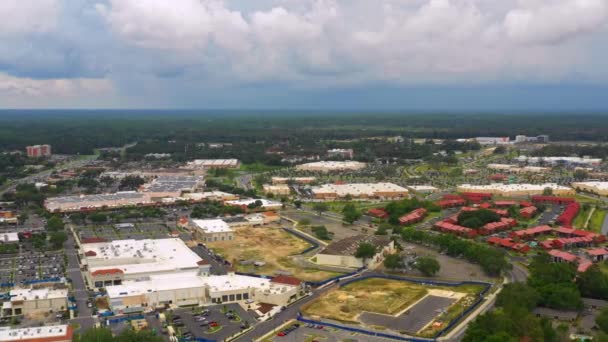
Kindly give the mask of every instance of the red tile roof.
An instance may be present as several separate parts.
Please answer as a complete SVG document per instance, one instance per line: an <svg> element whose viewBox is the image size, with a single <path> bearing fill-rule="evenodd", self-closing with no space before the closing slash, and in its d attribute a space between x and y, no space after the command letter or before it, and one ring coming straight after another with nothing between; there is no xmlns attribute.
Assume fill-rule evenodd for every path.
<svg viewBox="0 0 608 342"><path fill-rule="evenodd" d="M556 258L558 258L564 260L568 262L573 262L577 260L577 257L574 255L570 253L557 250L553 249L548 252L548 254Z"/></svg>
<svg viewBox="0 0 608 342"><path fill-rule="evenodd" d="M582 260L579 264L577 270L577 272L582 273L586 272L591 265L592 267L593 263L591 261L587 260Z"/></svg>
<svg viewBox="0 0 608 342"><path fill-rule="evenodd" d="M117 274L122 274L124 273L121 269L115 268L111 269L107 269L97 270L91 273L92 276L108 275Z"/></svg>
<svg viewBox="0 0 608 342"><path fill-rule="evenodd" d="M294 286L298 286L303 282L299 279L294 277L284 275L280 275L271 279L270 282L275 283L290 285Z"/></svg>
<svg viewBox="0 0 608 342"><path fill-rule="evenodd" d="M595 256L608 255L608 250L607 250L604 248L598 248L594 249L586 250L586 252L587 254Z"/></svg>
<svg viewBox="0 0 608 342"><path fill-rule="evenodd" d="M92 251L87 251L85 254L85 256L90 257L96 256L97 254L96 252Z"/></svg>

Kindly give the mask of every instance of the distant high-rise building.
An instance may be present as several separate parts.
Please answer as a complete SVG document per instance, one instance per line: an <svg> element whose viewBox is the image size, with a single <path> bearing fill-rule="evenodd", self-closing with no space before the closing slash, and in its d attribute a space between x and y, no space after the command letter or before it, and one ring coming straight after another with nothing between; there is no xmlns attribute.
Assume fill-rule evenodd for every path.
<svg viewBox="0 0 608 342"><path fill-rule="evenodd" d="M34 158L41 157L46 157L51 156L51 146L47 144L43 145L39 145L29 146L26 147L27 156L30 157Z"/></svg>

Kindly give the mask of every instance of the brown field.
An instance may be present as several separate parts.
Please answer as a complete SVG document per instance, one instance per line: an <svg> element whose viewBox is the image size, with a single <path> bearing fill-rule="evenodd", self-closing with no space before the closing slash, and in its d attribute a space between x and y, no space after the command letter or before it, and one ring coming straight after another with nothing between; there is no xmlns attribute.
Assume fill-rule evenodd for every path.
<svg viewBox="0 0 608 342"><path fill-rule="evenodd" d="M299 278L306 281L320 281L338 275L338 273L299 267L293 263L291 255L296 255L312 245L279 228L241 228L235 230L235 239L231 241L220 241L207 243L208 246L227 260L232 262L236 259L236 271L266 275L274 275L276 271L286 271ZM264 261L266 265L259 267L252 265L240 265L239 260L258 261Z"/></svg>
<svg viewBox="0 0 608 342"><path fill-rule="evenodd" d="M376 279L372 278L353 283L326 293L313 302L303 308L303 312L309 316L316 316L341 321L357 323L356 316L364 311L392 315L396 314L420 299L427 293L427 289L421 285L402 281L381 279Z"/></svg>
<svg viewBox="0 0 608 342"><path fill-rule="evenodd" d="M308 316L312 316L352 323L359 323L356 318L361 313L365 311L381 314L396 315L425 296L429 290L436 291L444 290L458 292L463 296L459 303L468 302L483 290L483 286L475 285L465 285L454 287L433 286L429 287L406 281L392 280L376 278L371 278L346 285L341 288L333 289L302 308L303 313ZM452 319L451 315L454 307L453 304L444 318L448 322ZM462 305L458 307L462 310Z"/></svg>

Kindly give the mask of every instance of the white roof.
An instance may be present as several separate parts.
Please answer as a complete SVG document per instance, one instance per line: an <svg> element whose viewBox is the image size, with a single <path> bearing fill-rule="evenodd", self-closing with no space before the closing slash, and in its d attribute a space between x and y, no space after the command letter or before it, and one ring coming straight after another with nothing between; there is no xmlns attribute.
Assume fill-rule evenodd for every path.
<svg viewBox="0 0 608 342"><path fill-rule="evenodd" d="M353 196L368 195L373 195L380 193L402 192L407 193L407 189L392 183L353 183L351 184L326 184L312 189L313 193L331 193L341 197L349 195Z"/></svg>
<svg viewBox="0 0 608 342"><path fill-rule="evenodd" d="M588 181L586 182L573 182L572 185L573 187L582 186L595 189L600 191L604 191L608 190L608 182L598 181Z"/></svg>
<svg viewBox="0 0 608 342"><path fill-rule="evenodd" d="M236 159L197 159L199 160L194 160L188 163L189 166L204 167L216 167L225 166L236 167L239 163L240 162Z"/></svg>
<svg viewBox="0 0 608 342"><path fill-rule="evenodd" d="M509 184L496 183L488 185L479 185L463 184L458 187L461 188L465 188L468 190L495 190L504 192L525 191L542 191L547 188L555 190L571 190L571 188L564 186L559 185L555 183L533 184Z"/></svg>
<svg viewBox="0 0 608 342"><path fill-rule="evenodd" d="M192 221L197 228L201 230L205 233L214 233L231 232L233 231L226 222L220 219L197 219Z"/></svg>
<svg viewBox="0 0 608 342"><path fill-rule="evenodd" d="M257 201L261 201L262 203L262 207L271 207L282 206L281 202L272 201L265 199L239 199L241 200L236 200L228 201L224 202L230 205L241 206L246 206Z"/></svg>
<svg viewBox="0 0 608 342"><path fill-rule="evenodd" d="M3 243L10 242L17 242L19 241L19 237L17 232L8 232L4 233L0 233L0 242L5 242Z"/></svg>
<svg viewBox="0 0 608 342"><path fill-rule="evenodd" d="M126 281L121 285L107 286L106 288L109 298L115 298L129 296L134 296L157 291L165 291L192 288L209 287L213 297L213 292L254 288L257 289L275 291L279 293L285 288L293 288L293 286L284 284L271 283L269 279L234 274L201 276L194 272L184 272L177 274L160 274L150 276L148 280L140 281Z"/></svg>
<svg viewBox="0 0 608 342"><path fill-rule="evenodd" d="M302 170L313 169L322 169L330 171L331 170L356 170L364 168L366 165L365 163L354 161L318 161L320 162L304 163L306 164L297 165L296 168Z"/></svg>
<svg viewBox="0 0 608 342"><path fill-rule="evenodd" d="M197 262L201 260L199 256L189 248L185 244L181 239L173 238L168 239L120 240L109 242L82 244L85 252L92 251L96 253L96 256L86 257L90 272L100 270L117 268L122 270L126 274L150 273L197 268Z"/></svg>
<svg viewBox="0 0 608 342"><path fill-rule="evenodd" d="M538 162L542 160L553 163L561 161L572 163L587 164L594 164L601 163L602 159L601 158L577 157L536 157L520 156L515 159L521 161Z"/></svg>
<svg viewBox="0 0 608 342"><path fill-rule="evenodd" d="M190 199L199 200L216 197L217 198L232 197L236 196L236 195L220 191L208 191L208 192L186 193L182 195L183 198Z"/></svg>
<svg viewBox="0 0 608 342"><path fill-rule="evenodd" d="M439 189L435 187L430 185L413 185L408 187L415 191L435 191Z"/></svg>
<svg viewBox="0 0 608 342"><path fill-rule="evenodd" d="M24 301L39 299L50 299L67 298L68 293L68 289L50 289L46 288L38 289L28 289L16 288L10 291L11 301L20 300L26 300Z"/></svg>
<svg viewBox="0 0 608 342"><path fill-rule="evenodd" d="M46 326L26 328L14 329L9 328L0 330L0 341L15 341L36 339L47 338L54 338L58 337L67 336L68 330L68 325L57 325L55 326Z"/></svg>

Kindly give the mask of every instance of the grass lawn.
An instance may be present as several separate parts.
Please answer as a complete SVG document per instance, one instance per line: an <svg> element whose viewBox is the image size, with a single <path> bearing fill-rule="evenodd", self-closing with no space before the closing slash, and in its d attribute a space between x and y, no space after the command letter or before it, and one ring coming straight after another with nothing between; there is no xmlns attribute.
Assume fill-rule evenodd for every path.
<svg viewBox="0 0 608 342"><path fill-rule="evenodd" d="M300 267L293 262L291 256L296 255L311 246L309 243L279 228L236 228L234 240L229 241L207 242L208 246L227 260L231 262L236 261L235 266L237 271L273 276L275 272L280 270L289 272L295 276L305 281L320 281L338 275L338 273ZM265 262L265 266L241 265L240 260Z"/></svg>
<svg viewBox="0 0 608 342"><path fill-rule="evenodd" d="M238 169L241 171L245 171L249 172L258 173L266 172L279 169L284 168L284 166L272 166L261 163L257 162L259 163L247 164L241 164L240 168Z"/></svg>
<svg viewBox="0 0 608 342"><path fill-rule="evenodd" d="M573 222L573 226L580 229L584 229L585 227L585 223L590 213L591 209L592 208L588 208L586 211L582 206L580 210Z"/></svg>
<svg viewBox="0 0 608 342"><path fill-rule="evenodd" d="M588 229L595 232L600 232L602 226L605 218L606 216L606 211L601 209L596 209L591 217L591 218L588 225Z"/></svg>
<svg viewBox="0 0 608 342"><path fill-rule="evenodd" d="M477 285L465 285L457 287L447 287L435 286L429 287L411 282L376 278L371 278L360 281L329 291L314 301L304 306L302 310L305 315L319 317L352 323L358 323L356 317L364 311L382 314L395 315L425 296L430 289L459 292L467 294L458 302L459 306L446 312L446 319L452 319L460 313L465 306L483 290L483 286Z"/></svg>

